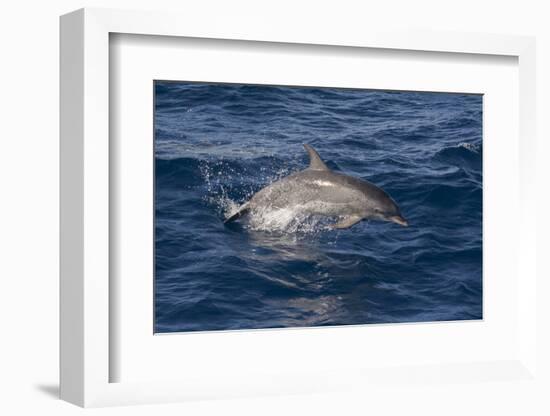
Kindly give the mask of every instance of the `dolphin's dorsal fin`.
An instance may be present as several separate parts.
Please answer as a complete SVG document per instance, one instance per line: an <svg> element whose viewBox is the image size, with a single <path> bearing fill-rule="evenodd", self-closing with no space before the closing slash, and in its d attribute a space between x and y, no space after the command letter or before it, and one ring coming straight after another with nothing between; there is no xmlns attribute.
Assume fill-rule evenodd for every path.
<svg viewBox="0 0 550 416"><path fill-rule="evenodd" d="M319 155L315 150L314 148L307 144L304 144L304 147L308 153L308 154L310 158L310 164L308 169L315 170L326 170L326 171L330 170L326 165L321 159Z"/></svg>

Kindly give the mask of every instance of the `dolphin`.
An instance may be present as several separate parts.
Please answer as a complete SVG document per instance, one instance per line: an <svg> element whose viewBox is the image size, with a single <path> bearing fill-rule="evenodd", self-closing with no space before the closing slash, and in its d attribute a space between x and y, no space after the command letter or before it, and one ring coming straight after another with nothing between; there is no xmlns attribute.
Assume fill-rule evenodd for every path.
<svg viewBox="0 0 550 416"><path fill-rule="evenodd" d="M365 180L333 171L327 167L313 147L307 144L303 145L310 158L309 168L285 177L268 185L253 195L250 200L239 207L236 213L227 218L223 223L229 223L236 220L246 214L256 211L286 209L290 209L297 213L309 215L316 215L339 218L338 222L330 227L337 229L343 229L351 227L363 220L376 220L389 221L404 226L408 226L408 222L402 215L399 208L395 202L384 190Z"/></svg>

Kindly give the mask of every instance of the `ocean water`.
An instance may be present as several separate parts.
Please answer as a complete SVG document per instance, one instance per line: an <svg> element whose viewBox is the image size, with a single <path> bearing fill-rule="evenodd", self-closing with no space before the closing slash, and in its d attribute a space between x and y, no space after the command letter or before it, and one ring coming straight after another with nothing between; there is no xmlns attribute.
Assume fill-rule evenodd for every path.
<svg viewBox="0 0 550 416"><path fill-rule="evenodd" d="M195 83L155 82L155 332L173 332L482 319L482 95ZM331 169L365 179L383 188L396 201L410 225L406 228L389 222L364 221L346 230L328 230L326 218L298 218L290 213L271 217L247 218L225 225L222 221L255 192L279 178L308 167L308 158L301 144L312 144Z"/></svg>

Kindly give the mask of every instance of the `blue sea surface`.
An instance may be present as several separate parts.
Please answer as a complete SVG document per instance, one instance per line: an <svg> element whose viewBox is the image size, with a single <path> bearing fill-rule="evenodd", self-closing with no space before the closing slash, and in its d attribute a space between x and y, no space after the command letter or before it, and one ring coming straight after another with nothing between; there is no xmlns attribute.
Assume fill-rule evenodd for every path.
<svg viewBox="0 0 550 416"><path fill-rule="evenodd" d="M482 319L482 95L471 94L381 91L350 89L241 85L155 81L155 332L171 332ZM346 230L330 230L318 219L297 220L292 218L242 219L224 226L223 220L251 195L279 178L308 167L308 159L302 143L312 145L331 169L368 180L384 189L396 201L410 225L406 228L390 222L364 221Z"/></svg>

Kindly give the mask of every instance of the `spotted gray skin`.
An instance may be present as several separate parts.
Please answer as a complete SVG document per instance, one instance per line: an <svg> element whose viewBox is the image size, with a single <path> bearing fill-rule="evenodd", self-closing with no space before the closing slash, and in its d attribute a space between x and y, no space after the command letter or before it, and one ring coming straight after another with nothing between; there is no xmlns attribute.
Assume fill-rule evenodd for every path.
<svg viewBox="0 0 550 416"><path fill-rule="evenodd" d="M404 226L408 225L395 202L385 191L368 181L333 171L328 168L314 149L306 143L304 146L310 157L310 164L308 168L283 178L269 185L253 195L251 199L240 207L237 212L227 219L225 223L231 222L250 212L265 210L290 209L294 212L309 215L318 215L330 217L337 217L341 220L331 227L336 228L348 228L365 219L388 221Z"/></svg>

